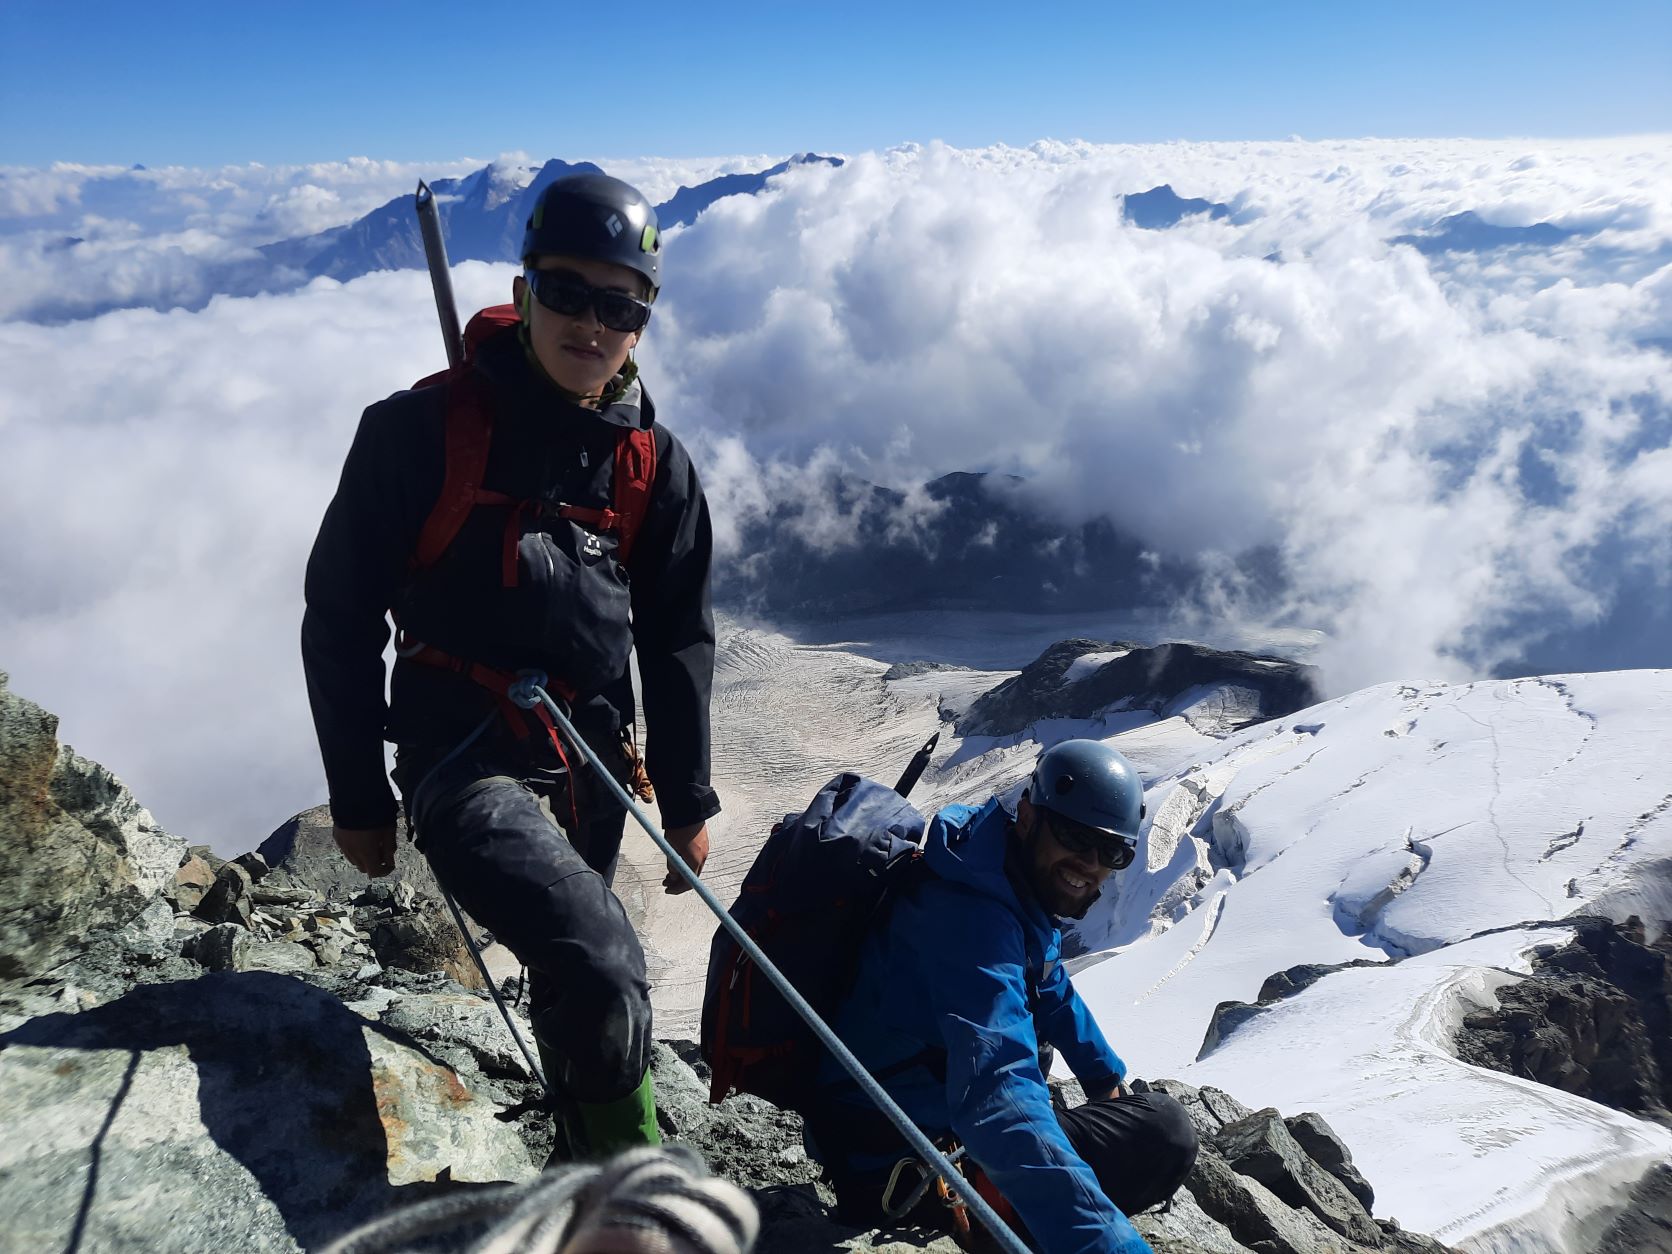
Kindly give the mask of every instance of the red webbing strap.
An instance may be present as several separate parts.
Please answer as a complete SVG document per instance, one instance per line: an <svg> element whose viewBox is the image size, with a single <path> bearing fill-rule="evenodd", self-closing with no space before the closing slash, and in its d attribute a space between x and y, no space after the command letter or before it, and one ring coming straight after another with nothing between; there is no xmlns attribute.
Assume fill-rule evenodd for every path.
<svg viewBox="0 0 1672 1254"><path fill-rule="evenodd" d="M451 374L447 381L448 392L445 425L445 470L442 488L420 533L413 558L415 566L426 569L440 560L479 500L483 480L492 439L492 421L487 404L486 385L475 370L467 367Z"/></svg>
<svg viewBox="0 0 1672 1254"><path fill-rule="evenodd" d="M618 536L617 559L624 564L629 560L638 532L648 512L656 471L656 449L653 429L630 428L618 439L615 452L612 496L615 528Z"/></svg>
<svg viewBox="0 0 1672 1254"><path fill-rule="evenodd" d="M580 522L597 531L605 531L616 530L623 518L612 509L597 509L586 507L564 505L559 508L558 515L563 518Z"/></svg>
<svg viewBox="0 0 1672 1254"><path fill-rule="evenodd" d="M527 739L530 734L522 709L509 699L509 690L520 681L520 676L463 659L399 633L396 642L397 656L404 660L465 676L495 695L503 715L517 740ZM570 777L569 795L571 815L578 831L579 817L575 795L574 774L555 721L542 703L530 710L546 730L559 760ZM560 680L550 680L543 686L572 706L577 695L572 687Z"/></svg>

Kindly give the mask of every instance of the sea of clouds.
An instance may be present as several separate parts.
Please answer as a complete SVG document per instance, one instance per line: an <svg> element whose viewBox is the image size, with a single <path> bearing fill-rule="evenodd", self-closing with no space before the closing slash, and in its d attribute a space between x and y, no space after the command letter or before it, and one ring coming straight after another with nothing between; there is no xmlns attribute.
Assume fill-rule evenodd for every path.
<svg viewBox="0 0 1672 1254"><path fill-rule="evenodd" d="M914 146L791 171L762 196L726 198L668 240L665 289L640 358L661 414L695 451L728 561L747 522L794 501L804 534L838 545L848 529L829 502L838 471L907 490L954 469L1011 471L1038 509L1069 523L1104 514L1158 553L1198 560L1220 575L1193 613L1245 613L1237 554L1269 545L1289 569L1282 620L1328 633L1316 657L1335 692L1390 678L1483 676L1547 634L1605 619L1627 592L1666 604L1672 542L1672 147L1661 138L1600 141L1398 141L955 149ZM64 737L118 771L171 830L239 849L324 793L296 654L302 567L361 408L442 363L426 276L402 271L274 295L211 298L201 309L130 309L63 324L0 321L0 662L16 690L62 714ZM480 167L366 162L295 170L165 171L129 206L117 192L136 172L0 171L0 291L86 283L104 298L128 282L158 306L205 272L195 258L345 222L428 178ZM1503 227L1549 222L1579 233L1555 247L1428 256L1391 240L1465 210ZM1161 184L1231 206L1230 218L1143 231L1122 220L1117 197ZM742 156L706 162L599 161L662 199L678 185L771 162ZM454 274L463 306L507 300L513 268L469 263ZM102 263L69 265L54 241L98 233Z"/></svg>

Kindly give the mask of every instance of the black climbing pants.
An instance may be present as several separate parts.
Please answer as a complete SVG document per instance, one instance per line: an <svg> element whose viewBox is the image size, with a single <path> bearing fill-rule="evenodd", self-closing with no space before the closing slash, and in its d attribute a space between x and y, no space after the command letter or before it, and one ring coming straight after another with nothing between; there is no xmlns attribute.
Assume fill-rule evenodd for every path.
<svg viewBox="0 0 1672 1254"><path fill-rule="evenodd" d="M1158 1205L1171 1197L1183 1183L1194 1164L1198 1150L1197 1135L1182 1104L1162 1093L1148 1092L1089 1102L1056 1115L1076 1153L1091 1167L1106 1195L1128 1217ZM823 1149L827 1137L832 1143L827 1158L843 1221L864 1226L912 1225L951 1231L951 1212L931 1193L903 1218L889 1219L882 1210L882 1197L889 1173L844 1174L839 1165L843 1155L841 1123L854 1127L851 1117L835 1124L816 1119L812 1133ZM910 1175L897 1200L902 1200L910 1191Z"/></svg>
<svg viewBox="0 0 1672 1254"><path fill-rule="evenodd" d="M592 1104L613 1101L633 1091L644 1078L651 1052L651 1008L643 948L611 886L622 836L624 811L598 784L580 789L579 823L570 807L567 775L528 766L518 754L489 752L467 753L431 771L437 755L421 751L401 754L394 775L405 800L410 825L437 878L467 914L509 948L530 971L530 1018L543 1053L558 1063L548 1079L572 1100Z"/></svg>

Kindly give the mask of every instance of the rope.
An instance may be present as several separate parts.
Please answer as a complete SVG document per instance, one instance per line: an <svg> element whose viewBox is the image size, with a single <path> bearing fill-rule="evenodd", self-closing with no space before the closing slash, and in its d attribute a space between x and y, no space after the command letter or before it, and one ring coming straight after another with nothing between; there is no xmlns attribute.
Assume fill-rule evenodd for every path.
<svg viewBox="0 0 1672 1254"><path fill-rule="evenodd" d="M573 726L564 712L543 688L544 675L528 672L506 691L508 699L525 710L542 704L569 742L608 787L756 965L873 1102L884 1113L920 1157L940 1175L1008 1254L1028 1254L1027 1248L1012 1229L1001 1220L973 1186L924 1135L736 921L709 888L674 849L659 827L613 776Z"/></svg>
<svg viewBox="0 0 1672 1254"><path fill-rule="evenodd" d="M749 1254L759 1232L758 1208L736 1185L708 1175L699 1157L684 1146L631 1149L604 1165L567 1165L547 1172L533 1182L458 1189L399 1210L358 1227L327 1246L320 1254L399 1254L434 1247L432 1239L452 1235L445 1248L458 1254L559 1254L574 1242L604 1231L624 1230L662 1239L659 1248L689 1248L696 1254Z"/></svg>
<svg viewBox="0 0 1672 1254"><path fill-rule="evenodd" d="M551 1085L508 1009L455 899L439 876L434 876L436 882L472 957L510 1033L532 1074L549 1097L553 1096ZM438 778L441 769L465 751L499 716L497 710L485 717L476 728L432 767L414 794L413 803L408 808L410 820L418 808L417 802L429 785ZM416 828L412 834L416 841Z"/></svg>

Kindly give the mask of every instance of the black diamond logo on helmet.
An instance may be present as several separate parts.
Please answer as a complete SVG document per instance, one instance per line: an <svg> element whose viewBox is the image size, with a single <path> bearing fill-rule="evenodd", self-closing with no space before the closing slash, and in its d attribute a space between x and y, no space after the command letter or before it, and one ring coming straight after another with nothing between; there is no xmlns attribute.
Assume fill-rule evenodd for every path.
<svg viewBox="0 0 1672 1254"><path fill-rule="evenodd" d="M618 215L612 212L609 218L606 220L605 225L612 239L619 235L624 228L622 223Z"/></svg>

